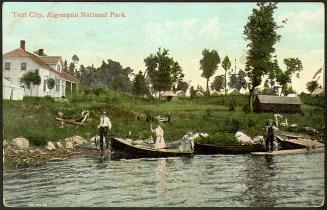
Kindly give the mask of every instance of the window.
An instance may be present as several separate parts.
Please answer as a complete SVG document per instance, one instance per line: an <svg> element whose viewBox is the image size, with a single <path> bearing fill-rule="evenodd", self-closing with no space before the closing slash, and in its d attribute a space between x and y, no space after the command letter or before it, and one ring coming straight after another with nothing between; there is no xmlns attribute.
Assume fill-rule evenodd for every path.
<svg viewBox="0 0 327 210"><path fill-rule="evenodd" d="M21 63L21 70L26 70L27 63Z"/></svg>
<svg viewBox="0 0 327 210"><path fill-rule="evenodd" d="M5 70L10 70L10 63L5 63Z"/></svg>
<svg viewBox="0 0 327 210"><path fill-rule="evenodd" d="M59 92L60 90L60 79L56 79L56 92Z"/></svg>
<svg viewBox="0 0 327 210"><path fill-rule="evenodd" d="M11 81L11 78L9 77L5 77L3 78L9 81Z"/></svg>

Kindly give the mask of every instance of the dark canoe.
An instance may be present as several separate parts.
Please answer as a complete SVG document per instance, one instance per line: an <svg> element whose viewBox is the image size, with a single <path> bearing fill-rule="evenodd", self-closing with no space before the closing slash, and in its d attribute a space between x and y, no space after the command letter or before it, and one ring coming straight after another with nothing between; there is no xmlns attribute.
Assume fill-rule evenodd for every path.
<svg viewBox="0 0 327 210"><path fill-rule="evenodd" d="M194 152L197 154L244 154L254 152L261 152L265 151L265 150L264 146L260 144L248 145L221 145L219 146L207 144L194 143Z"/></svg>
<svg viewBox="0 0 327 210"><path fill-rule="evenodd" d="M129 141L122 139L115 138L111 138L111 148L113 152L112 156L113 155L115 158L124 158L128 159L141 158L151 158L170 157L187 156L191 156L194 154L191 152L180 152L179 150L175 149L156 149L144 146L136 145L132 145Z"/></svg>

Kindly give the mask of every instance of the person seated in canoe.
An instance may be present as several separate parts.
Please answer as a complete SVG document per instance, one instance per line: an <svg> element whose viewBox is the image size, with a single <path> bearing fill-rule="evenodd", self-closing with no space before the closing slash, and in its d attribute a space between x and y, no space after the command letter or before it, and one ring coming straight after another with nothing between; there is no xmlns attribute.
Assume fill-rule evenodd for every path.
<svg viewBox="0 0 327 210"><path fill-rule="evenodd" d="M160 124L160 123L159 119L157 119L156 123L156 127L154 130L152 127L152 123L151 126L151 131L156 134L155 149L162 149L166 147L165 145L164 138L164 132Z"/></svg>

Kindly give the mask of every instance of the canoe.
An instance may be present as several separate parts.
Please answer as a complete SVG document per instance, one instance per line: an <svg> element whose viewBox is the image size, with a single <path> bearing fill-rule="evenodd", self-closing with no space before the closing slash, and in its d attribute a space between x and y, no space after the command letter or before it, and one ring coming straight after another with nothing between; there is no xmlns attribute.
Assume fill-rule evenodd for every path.
<svg viewBox="0 0 327 210"><path fill-rule="evenodd" d="M126 139L114 138L112 136L111 141L111 148L113 152L113 156L117 158L133 159L136 158L145 158L149 157L151 158L170 157L187 156L191 156L194 154L191 152L180 152L179 150L175 149L155 149L150 147L138 145L132 145L131 141L124 140Z"/></svg>
<svg viewBox="0 0 327 210"><path fill-rule="evenodd" d="M265 150L264 146L260 144L246 145L222 145L218 146L216 145L206 144L194 143L194 152L198 154L244 154L254 152L260 152L265 151Z"/></svg>

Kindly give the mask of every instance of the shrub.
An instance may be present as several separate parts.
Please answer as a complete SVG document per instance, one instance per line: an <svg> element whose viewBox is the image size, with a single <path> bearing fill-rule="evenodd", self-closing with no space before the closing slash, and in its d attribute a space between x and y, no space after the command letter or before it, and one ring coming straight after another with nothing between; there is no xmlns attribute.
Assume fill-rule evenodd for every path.
<svg viewBox="0 0 327 210"><path fill-rule="evenodd" d="M243 106L243 111L245 114L249 114L250 112L250 108L248 104L247 104Z"/></svg>
<svg viewBox="0 0 327 210"><path fill-rule="evenodd" d="M248 126L249 128L253 128L256 124L256 123L253 119L249 119L248 122Z"/></svg>
<svg viewBox="0 0 327 210"><path fill-rule="evenodd" d="M32 145L38 146L42 146L46 145L48 141L47 137L44 136L40 133L29 133L31 134L27 134L26 137Z"/></svg>
<svg viewBox="0 0 327 210"><path fill-rule="evenodd" d="M240 121L238 119L232 118L227 118L225 121L226 130L230 133L234 133L238 131L240 128Z"/></svg>

